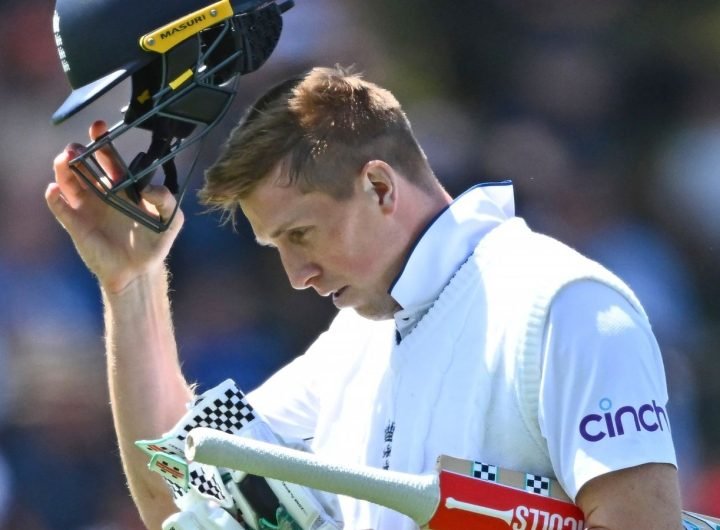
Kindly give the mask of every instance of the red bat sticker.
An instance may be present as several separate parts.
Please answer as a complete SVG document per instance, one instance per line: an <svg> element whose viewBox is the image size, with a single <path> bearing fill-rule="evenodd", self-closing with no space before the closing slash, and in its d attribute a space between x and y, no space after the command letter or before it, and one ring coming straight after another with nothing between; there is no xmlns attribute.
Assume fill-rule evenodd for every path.
<svg viewBox="0 0 720 530"><path fill-rule="evenodd" d="M427 526L431 529L466 528L482 528L486 530L581 530L585 527L583 512L575 505L534 493L523 492L511 487L444 470L439 473L441 499L436 512Z"/></svg>

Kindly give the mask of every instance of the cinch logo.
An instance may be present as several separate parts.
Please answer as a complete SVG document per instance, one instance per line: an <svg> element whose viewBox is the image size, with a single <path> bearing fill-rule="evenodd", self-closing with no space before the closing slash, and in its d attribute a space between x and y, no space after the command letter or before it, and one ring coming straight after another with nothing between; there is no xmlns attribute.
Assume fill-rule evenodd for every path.
<svg viewBox="0 0 720 530"><path fill-rule="evenodd" d="M670 426L665 410L654 401L642 405L637 409L631 406L623 406L612 412L612 401L606 397L599 401L599 407L604 414L589 414L582 418L579 425L579 432L584 439L591 442L597 442L607 437L611 438L624 435L627 429L633 429L637 432L644 431L654 432L659 429L663 431Z"/></svg>

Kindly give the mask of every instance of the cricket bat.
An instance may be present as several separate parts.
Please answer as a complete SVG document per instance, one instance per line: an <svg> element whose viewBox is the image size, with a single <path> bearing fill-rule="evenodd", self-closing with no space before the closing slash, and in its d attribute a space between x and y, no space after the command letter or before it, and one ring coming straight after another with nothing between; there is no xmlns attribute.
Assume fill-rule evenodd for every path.
<svg viewBox="0 0 720 530"><path fill-rule="evenodd" d="M438 473L417 475L325 460L312 454L256 440L230 435L209 428L195 428L186 439L186 458L194 461L303 485L313 488L353 497L381 505L409 516L421 527L431 530L483 529L490 530L582 530L584 526L584 513L570 500L556 480L496 467L492 465L455 458L443 455L438 458ZM720 530L720 519L683 511L683 528L689 530Z"/></svg>

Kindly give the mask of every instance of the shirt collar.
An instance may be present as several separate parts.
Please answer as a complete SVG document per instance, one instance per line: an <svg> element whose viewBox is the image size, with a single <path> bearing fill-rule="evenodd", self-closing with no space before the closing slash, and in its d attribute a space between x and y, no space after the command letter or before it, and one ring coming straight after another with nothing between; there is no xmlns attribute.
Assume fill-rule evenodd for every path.
<svg viewBox="0 0 720 530"><path fill-rule="evenodd" d="M402 338L409 332L434 302L454 274L473 252L480 239L492 229L504 221L514 216L513 188L510 180L496 183L480 184L471 188L458 197L431 222L420 236L408 256L406 263L390 289L390 294L403 309L395 314L396 326Z"/></svg>

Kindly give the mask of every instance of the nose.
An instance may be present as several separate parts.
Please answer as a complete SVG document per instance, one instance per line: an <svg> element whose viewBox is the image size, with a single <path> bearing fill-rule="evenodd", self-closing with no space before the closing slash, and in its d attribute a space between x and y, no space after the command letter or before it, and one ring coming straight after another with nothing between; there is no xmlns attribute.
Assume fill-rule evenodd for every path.
<svg viewBox="0 0 720 530"><path fill-rule="evenodd" d="M282 263L291 285L295 289L300 290L305 289L314 285L321 274L321 268L316 263L297 252L285 251L281 251L280 254Z"/></svg>

